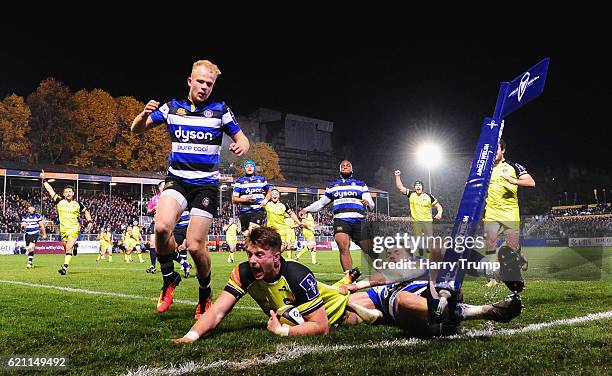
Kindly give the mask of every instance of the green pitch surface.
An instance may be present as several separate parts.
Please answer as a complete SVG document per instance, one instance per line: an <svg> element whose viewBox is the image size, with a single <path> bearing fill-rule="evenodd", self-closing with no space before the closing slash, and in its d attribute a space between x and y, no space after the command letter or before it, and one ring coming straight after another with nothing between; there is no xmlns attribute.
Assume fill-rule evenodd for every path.
<svg viewBox="0 0 612 376"><path fill-rule="evenodd" d="M64 257L57 255L35 255L33 270L25 270L26 256L0 256L0 358L11 355L46 356L69 356L69 374L86 375L126 374L139 371L143 374L248 374L291 375L295 374L390 375L419 374L456 375L612 374L612 284L609 272L600 272L600 277L585 281L555 280L545 277L552 270L549 261L538 262L532 253L553 252L561 249L529 249L531 268L548 267L547 271L529 280L522 296L526 307L522 315L509 324L485 322L467 322L462 328L462 335L452 339L412 340L396 328L383 326L334 327L328 337L308 338L277 337L265 330L266 317L248 296L243 298L231 314L224 320L215 334L190 345L172 345L168 340L185 334L192 324L197 294L196 278L185 279L177 289L173 306L163 315L156 313L155 307L161 284L161 274L145 274L148 263L124 263L122 257L115 256L112 264L105 261L96 264L94 255L79 255L72 260L68 275L62 276L56 272ZM484 281L467 281L464 285L465 302L475 304L491 303L502 299L508 293L503 284L491 289L483 286ZM323 282L333 282L341 276L337 253L318 252L320 265L310 266L308 252L302 258ZM233 265L225 262L226 254L213 254L213 289L217 296L225 284ZM609 251L600 258L585 249L586 256L572 254L576 261L587 259L610 264ZM245 261L245 253L238 253L236 262ZM583 267L591 268L590 264L582 262Z"/></svg>

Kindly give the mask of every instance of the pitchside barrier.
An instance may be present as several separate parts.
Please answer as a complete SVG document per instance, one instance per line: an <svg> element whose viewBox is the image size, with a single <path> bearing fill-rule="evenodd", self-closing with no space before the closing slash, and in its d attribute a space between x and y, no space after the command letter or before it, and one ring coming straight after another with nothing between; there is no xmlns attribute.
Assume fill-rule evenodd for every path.
<svg viewBox="0 0 612 376"><path fill-rule="evenodd" d="M17 254L23 253L26 245L24 239L25 233L0 233L0 255ZM39 240L35 248L35 252L39 254L60 254L64 253L63 245L59 234L48 234L47 238ZM78 253L86 254L99 253L99 238L98 234L80 234L78 242ZM330 236L320 236L316 238L316 251L338 251L334 238ZM212 250L216 249L218 239L220 247L225 243L225 235L208 235L208 247ZM355 243L351 242L351 250L359 250L360 248ZM113 239L117 240L121 239L121 234L113 234ZM145 242L150 241L150 235L142 235ZM304 242L304 237L297 237L298 242ZM244 237L238 236L239 241L243 241Z"/></svg>

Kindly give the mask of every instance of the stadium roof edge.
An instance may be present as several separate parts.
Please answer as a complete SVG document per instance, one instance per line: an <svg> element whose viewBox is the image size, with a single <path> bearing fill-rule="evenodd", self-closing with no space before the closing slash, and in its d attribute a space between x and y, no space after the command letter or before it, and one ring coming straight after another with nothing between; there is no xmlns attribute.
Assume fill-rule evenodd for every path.
<svg viewBox="0 0 612 376"><path fill-rule="evenodd" d="M153 172L121 169L110 169L94 167L73 166L67 165L39 164L34 164L11 161L4 161L0 160L0 169L23 171L38 172L43 169L47 172L52 173L75 174L101 176L111 176L114 178L132 178L155 179L159 180L165 178L166 174ZM319 184L311 184L286 180L282 181L278 180L271 180L269 183L274 186L285 188L290 191L295 191L298 193L309 193L308 190L323 190L327 187L327 183ZM370 192L377 194L388 194L388 192L371 186L368 186ZM23 177L33 177L31 173ZM226 179L232 179L229 175L225 175Z"/></svg>
<svg viewBox="0 0 612 376"><path fill-rule="evenodd" d="M50 172L62 173L95 175L106 176L137 177L141 178L162 179L165 177L165 173L119 169L77 166L46 164L37 164L0 160L0 168L10 170L35 171L40 171L43 169Z"/></svg>

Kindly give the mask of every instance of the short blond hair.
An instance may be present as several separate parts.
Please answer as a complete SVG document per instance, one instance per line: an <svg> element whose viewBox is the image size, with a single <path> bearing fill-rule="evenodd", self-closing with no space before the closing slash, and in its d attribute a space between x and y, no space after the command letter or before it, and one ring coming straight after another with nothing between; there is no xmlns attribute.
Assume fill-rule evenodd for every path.
<svg viewBox="0 0 612 376"><path fill-rule="evenodd" d="M209 70L210 71L217 76L221 75L221 71L219 69L217 65L208 60L199 60L193 63L192 72L196 70L198 67L202 66Z"/></svg>

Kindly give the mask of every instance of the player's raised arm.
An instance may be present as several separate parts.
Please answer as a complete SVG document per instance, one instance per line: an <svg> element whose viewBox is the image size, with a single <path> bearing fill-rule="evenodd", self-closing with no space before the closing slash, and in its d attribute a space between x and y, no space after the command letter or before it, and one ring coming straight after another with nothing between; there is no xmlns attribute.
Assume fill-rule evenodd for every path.
<svg viewBox="0 0 612 376"><path fill-rule="evenodd" d="M162 122L156 122L151 118L150 114L159 109L160 103L154 100L150 100L145 106L142 112L135 117L131 126L131 132L138 134L141 133L158 125Z"/></svg>
<svg viewBox="0 0 612 376"><path fill-rule="evenodd" d="M44 170L42 170L40 176L42 180L44 188L49 194L52 200L53 200L56 195L56 193L50 184L46 181L45 176L45 174Z"/></svg>
<svg viewBox="0 0 612 376"><path fill-rule="evenodd" d="M227 314L231 311L238 300L234 295L226 291L223 291L215 302L204 313L185 336L171 340L174 343L191 343L202 337L211 333L221 322Z"/></svg>
<svg viewBox="0 0 612 376"><path fill-rule="evenodd" d="M402 194L406 194L408 193L408 189L402 184L401 177L401 171L399 170L395 170L394 175L395 173L395 183L397 188Z"/></svg>
<svg viewBox="0 0 612 376"><path fill-rule="evenodd" d="M275 313L272 309L270 312L270 317L267 324L267 329L273 333L282 336L304 336L325 335L329 334L329 323L325 308L323 306L310 313L304 316L304 322L298 325L289 327L290 326L281 325Z"/></svg>

